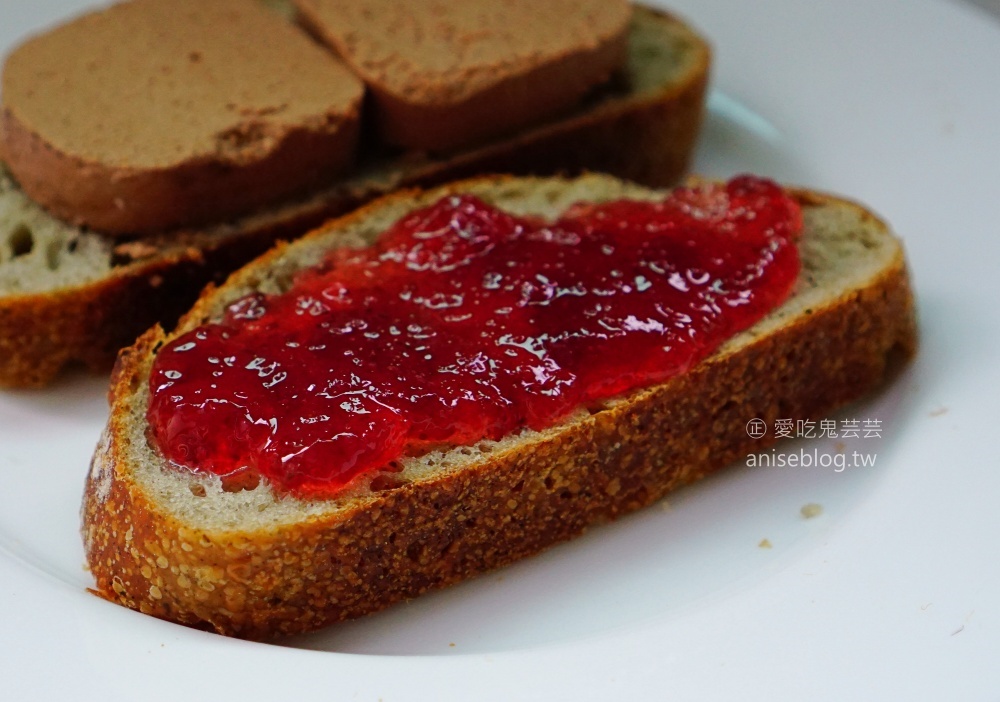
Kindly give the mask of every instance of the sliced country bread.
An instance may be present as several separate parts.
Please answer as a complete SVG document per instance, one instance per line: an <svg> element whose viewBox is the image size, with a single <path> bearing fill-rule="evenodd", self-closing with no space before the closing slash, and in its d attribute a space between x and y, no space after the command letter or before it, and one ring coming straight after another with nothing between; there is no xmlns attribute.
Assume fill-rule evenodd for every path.
<svg viewBox="0 0 1000 702"><path fill-rule="evenodd" d="M116 352L157 321L170 325L192 303L205 282L222 280L226 274L265 250L279 238L293 238L330 217L398 187L432 184L484 172L547 173L599 170L657 187L675 183L687 169L702 119L710 53L704 41L683 22L660 12L637 7L630 32L629 65L617 86L594 98L576 113L476 149L436 159L417 155L368 155L353 175L299 200L267 208L250 216L206 229L178 231L136 241L116 240L57 221L22 194L15 182L0 171L0 386L38 386L48 383L67 365L82 364L99 371L110 367Z"/></svg>
<svg viewBox="0 0 1000 702"><path fill-rule="evenodd" d="M753 441L745 429L750 418L816 418L881 386L893 356L909 357L917 346L914 310L902 247L883 222L859 205L824 195L798 191L806 222L800 245L803 268L790 298L755 326L733 338L693 370L658 386L636 391L576 414L544 432L525 430L497 442L485 441L405 460L398 484L360 486L336 499L315 502L277 496L266 483L242 492L225 492L217 478L201 477L167 466L147 441L148 375L158 348L166 341L220 315L228 303L253 291L282 292L297 271L316 263L333 247L365 245L406 213L452 192L469 192L514 213L554 217L574 202L659 198L663 194L596 174L576 179L483 178L428 191L392 195L329 224L296 243L281 246L236 273L223 287L207 291L173 333L154 328L121 355L113 384L110 420L93 460L83 505L83 533L89 565L101 596L158 617L255 640L297 633L368 613L511 562L643 506L764 446L774 437Z"/></svg>

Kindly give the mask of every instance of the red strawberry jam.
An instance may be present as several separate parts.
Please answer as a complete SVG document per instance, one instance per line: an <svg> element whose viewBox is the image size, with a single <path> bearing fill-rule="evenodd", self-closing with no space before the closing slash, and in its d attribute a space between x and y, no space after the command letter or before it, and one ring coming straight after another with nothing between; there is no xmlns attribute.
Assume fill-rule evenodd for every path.
<svg viewBox="0 0 1000 702"><path fill-rule="evenodd" d="M749 327L787 297L800 269L795 239L802 225L799 207L776 184L743 176L726 184L679 190L660 203L629 201L574 206L555 222L513 216L470 195L450 196L395 223L371 249L334 251L321 266L301 273L289 293L272 296L256 295L234 302L222 319L180 337L159 351L150 379L151 399L148 416L154 443L170 462L195 472L214 473L240 486L264 477L276 490L304 497L328 498L358 476L385 469L399 458L439 445L468 445L484 439L497 439L526 427L540 429L553 425L575 408L665 380L692 367L735 333Z"/></svg>

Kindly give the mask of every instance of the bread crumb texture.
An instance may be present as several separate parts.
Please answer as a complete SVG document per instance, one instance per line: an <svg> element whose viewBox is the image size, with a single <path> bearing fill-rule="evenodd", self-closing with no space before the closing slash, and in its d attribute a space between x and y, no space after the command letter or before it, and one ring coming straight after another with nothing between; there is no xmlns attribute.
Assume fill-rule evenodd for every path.
<svg viewBox="0 0 1000 702"><path fill-rule="evenodd" d="M800 513L804 519L812 519L821 516L823 512L823 508L820 504L812 503L807 503L800 508Z"/></svg>
<svg viewBox="0 0 1000 702"><path fill-rule="evenodd" d="M88 283L107 275L111 268L112 242L71 226L52 217L23 193L0 162L0 296L39 292Z"/></svg>

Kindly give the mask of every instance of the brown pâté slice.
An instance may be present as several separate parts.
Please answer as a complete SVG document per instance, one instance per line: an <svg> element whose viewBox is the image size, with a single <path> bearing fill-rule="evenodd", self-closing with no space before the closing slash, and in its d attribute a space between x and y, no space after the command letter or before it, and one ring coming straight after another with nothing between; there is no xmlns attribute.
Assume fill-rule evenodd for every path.
<svg viewBox="0 0 1000 702"><path fill-rule="evenodd" d="M632 9L627 0L468 0L462 3L439 0L294 0L304 26L332 47L368 85L374 97L376 119L382 140L409 148L438 152L464 147L533 124L573 107L593 88L606 82L626 61L628 32Z"/></svg>
<svg viewBox="0 0 1000 702"><path fill-rule="evenodd" d="M258 3L245 0L136 0L87 14L25 41L10 54L3 68L0 156L25 193L59 218L108 233L144 233L218 221L282 199L343 172L354 163L364 86L337 58L311 41L307 35Z"/></svg>

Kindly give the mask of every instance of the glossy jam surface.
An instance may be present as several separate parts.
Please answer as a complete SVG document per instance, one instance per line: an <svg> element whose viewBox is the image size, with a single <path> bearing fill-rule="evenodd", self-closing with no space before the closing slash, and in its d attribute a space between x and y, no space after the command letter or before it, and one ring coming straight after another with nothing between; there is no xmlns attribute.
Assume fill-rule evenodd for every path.
<svg viewBox="0 0 1000 702"><path fill-rule="evenodd" d="M549 427L575 409L683 373L735 333L752 325L787 296L800 270L795 240L802 224L799 206L771 182L743 176L726 184L679 190L663 203L623 201L600 205L576 205L554 222L515 217L470 196L448 197L395 223L371 249L335 251L320 267L301 273L290 291L280 296L250 296L231 305L223 319L180 337L159 351L150 379L151 399L148 415L152 440L169 461L193 471L217 473L237 485L264 477L279 491L316 499L333 495L359 475L385 470L400 458L440 445L469 445L483 439L498 439L520 429Z"/></svg>

